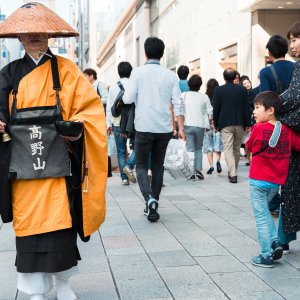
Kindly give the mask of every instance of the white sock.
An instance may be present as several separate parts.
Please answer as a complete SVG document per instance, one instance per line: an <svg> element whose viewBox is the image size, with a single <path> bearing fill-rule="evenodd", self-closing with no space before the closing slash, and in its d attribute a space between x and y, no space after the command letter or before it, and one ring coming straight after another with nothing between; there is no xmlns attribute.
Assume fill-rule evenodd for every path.
<svg viewBox="0 0 300 300"><path fill-rule="evenodd" d="M46 299L44 294L33 294L35 295L31 295L30 300L45 300Z"/></svg>
<svg viewBox="0 0 300 300"><path fill-rule="evenodd" d="M73 291L70 287L67 280L59 279L55 278L55 287L57 294L57 299L60 300L75 300L77 299L76 296Z"/></svg>

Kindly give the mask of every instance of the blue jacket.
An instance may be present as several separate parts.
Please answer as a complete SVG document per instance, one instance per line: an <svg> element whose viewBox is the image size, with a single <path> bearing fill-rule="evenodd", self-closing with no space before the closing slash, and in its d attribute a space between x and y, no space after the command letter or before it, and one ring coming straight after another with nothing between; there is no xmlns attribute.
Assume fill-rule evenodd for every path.
<svg viewBox="0 0 300 300"><path fill-rule="evenodd" d="M289 61L283 60L278 60L280 61L276 61L273 65L276 71L277 75L283 86L283 90L286 90L289 86L289 84L291 80L294 63ZM276 85L275 80L272 73L270 69L270 67L264 67L260 72L260 82L259 91L261 92L269 90L274 91L276 91Z"/></svg>

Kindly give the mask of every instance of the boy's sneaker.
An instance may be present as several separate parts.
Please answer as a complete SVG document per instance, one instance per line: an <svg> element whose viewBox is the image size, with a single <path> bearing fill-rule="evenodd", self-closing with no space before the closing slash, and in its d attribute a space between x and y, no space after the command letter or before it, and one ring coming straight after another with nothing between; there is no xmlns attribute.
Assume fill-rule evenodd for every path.
<svg viewBox="0 0 300 300"><path fill-rule="evenodd" d="M132 169L127 165L126 164L123 168L123 171L127 176L130 182L135 183L136 183L136 178L134 174Z"/></svg>
<svg viewBox="0 0 300 300"><path fill-rule="evenodd" d="M265 258L261 255L257 256L252 257L251 262L253 265L261 267L270 268L274 267L274 261L272 257L273 256L269 256Z"/></svg>
<svg viewBox="0 0 300 300"><path fill-rule="evenodd" d="M222 168L220 162L218 161L216 162L217 172L220 173L222 172Z"/></svg>
<svg viewBox="0 0 300 300"><path fill-rule="evenodd" d="M157 211L158 209L158 201L156 199L152 198L151 198L147 201L146 202L146 206L144 210L144 215L146 215L148 220L148 221L153 222L157 221L159 218L160 217Z"/></svg>
<svg viewBox="0 0 300 300"><path fill-rule="evenodd" d="M285 255L290 253L289 247L289 244L282 244L283 252L284 256Z"/></svg>
<svg viewBox="0 0 300 300"><path fill-rule="evenodd" d="M273 250L272 256L273 260L278 260L282 258L283 252L283 248L281 244L278 240L274 240L276 241L273 241L271 247Z"/></svg>
<svg viewBox="0 0 300 300"><path fill-rule="evenodd" d="M196 170L196 177L201 180L205 179L204 178L204 175L200 172L202 171Z"/></svg>

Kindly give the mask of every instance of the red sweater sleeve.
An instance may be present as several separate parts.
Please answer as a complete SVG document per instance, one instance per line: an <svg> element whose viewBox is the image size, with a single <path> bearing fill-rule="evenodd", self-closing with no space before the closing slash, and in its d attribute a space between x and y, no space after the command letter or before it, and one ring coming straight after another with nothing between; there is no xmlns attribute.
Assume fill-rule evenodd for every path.
<svg viewBox="0 0 300 300"><path fill-rule="evenodd" d="M254 151L252 151L255 144L255 139L256 141L257 135L259 130L257 124L256 124L252 127L250 136L246 142L246 146L248 150L252 153Z"/></svg>

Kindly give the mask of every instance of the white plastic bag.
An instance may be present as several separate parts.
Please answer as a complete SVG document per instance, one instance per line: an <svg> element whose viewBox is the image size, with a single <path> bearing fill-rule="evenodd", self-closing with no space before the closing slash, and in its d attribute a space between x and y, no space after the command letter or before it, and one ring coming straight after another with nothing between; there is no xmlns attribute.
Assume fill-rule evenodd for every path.
<svg viewBox="0 0 300 300"><path fill-rule="evenodd" d="M183 178L190 178L194 173L194 152L187 152L186 147L186 142L182 140L172 139L169 142L166 153L164 164L165 169L170 173L170 175L176 179Z"/></svg>
<svg viewBox="0 0 300 300"><path fill-rule="evenodd" d="M110 157L114 155L114 153L115 155L117 151L116 150L116 145L115 140L113 135L109 135L107 138L108 140L108 156L110 156Z"/></svg>

